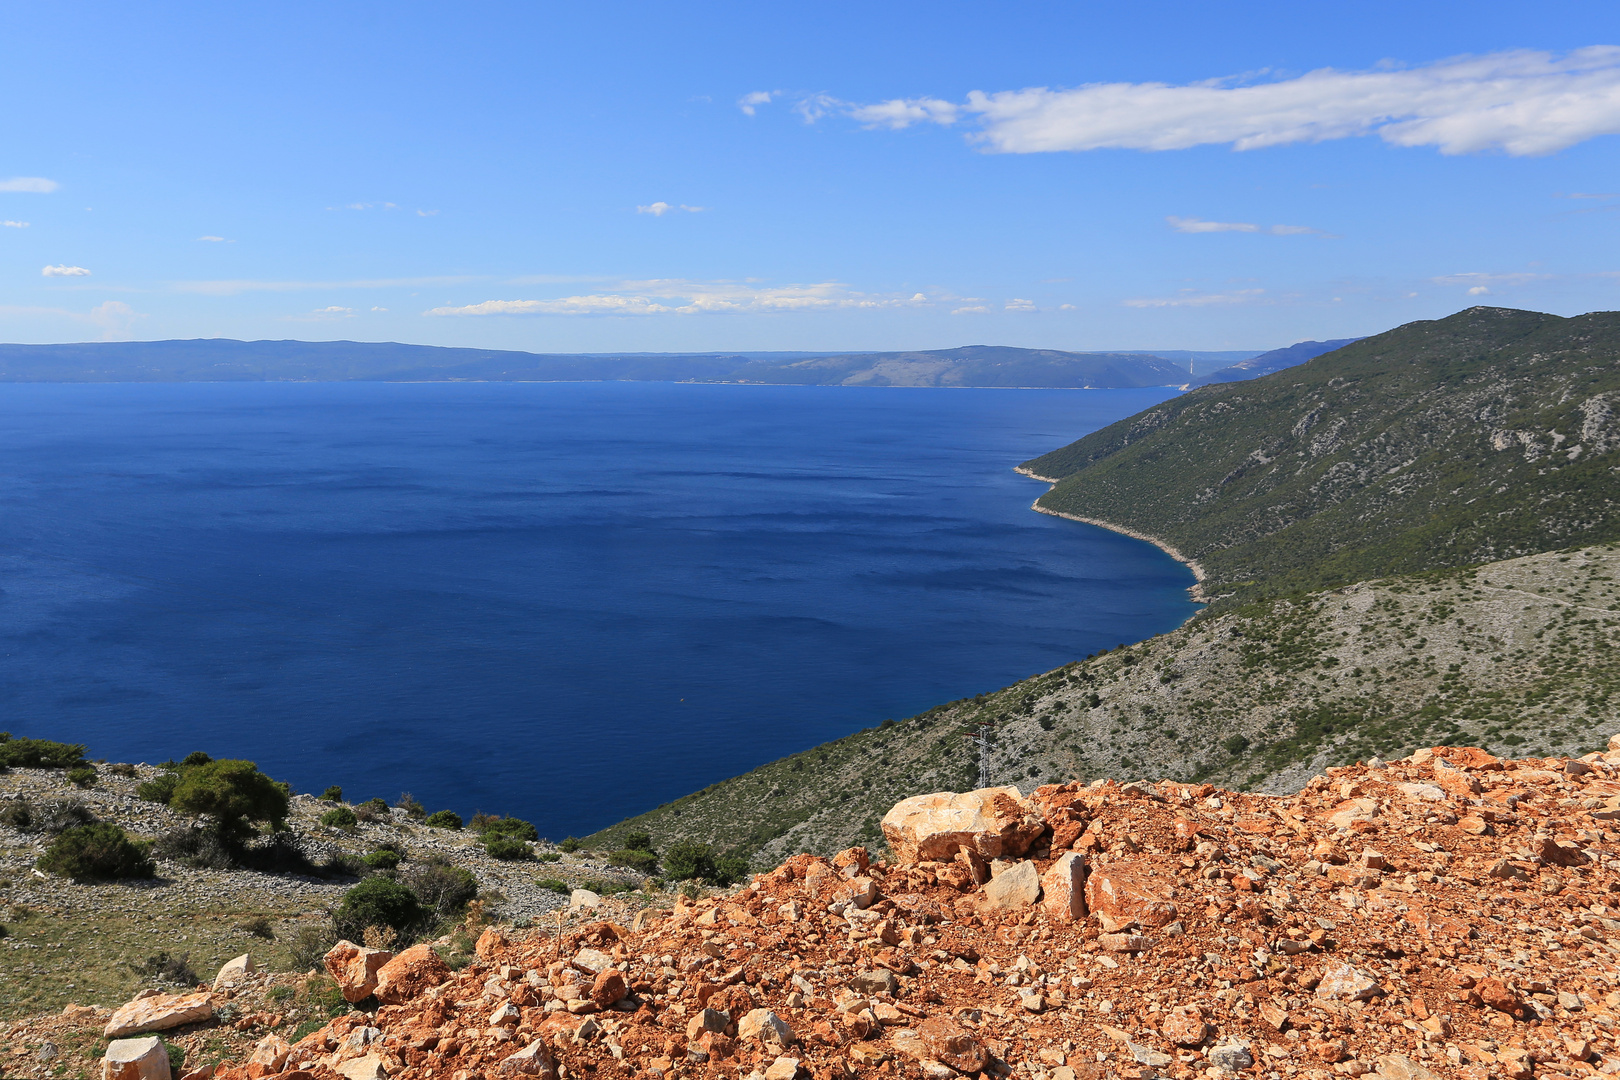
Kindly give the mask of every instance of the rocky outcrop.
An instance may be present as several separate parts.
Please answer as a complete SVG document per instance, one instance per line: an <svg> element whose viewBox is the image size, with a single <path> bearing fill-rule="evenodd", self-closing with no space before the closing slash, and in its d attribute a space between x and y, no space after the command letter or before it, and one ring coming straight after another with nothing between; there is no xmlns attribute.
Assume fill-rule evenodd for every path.
<svg viewBox="0 0 1620 1080"><path fill-rule="evenodd" d="M162 1041L156 1036L137 1039L117 1039L109 1045L102 1061L101 1080L171 1080L171 1063Z"/></svg>
<svg viewBox="0 0 1620 1080"><path fill-rule="evenodd" d="M800 854L736 892L644 911L632 929L611 920L485 935L475 962L374 1012L344 1015L289 1048L282 1075L318 1078L590 1076L597 1080L722 1076L841 1080L868 1076L1093 1080L1144 1073L1181 1080L1249 1075L1324 1080L1352 1077L1526 1080L1620 1072L1620 970L1607 939L1620 928L1608 905L1620 881L1620 750L1569 759L1499 760L1490 756L1435 749L1398 762L1332 770L1289 799L1177 783L1052 785L1031 797L1044 827L1019 856L987 858L964 845L945 858L879 860L856 848L828 860ZM245 1063L228 1066L216 1080L260 1080ZM1437 759L1474 783L1436 783ZM987 905L998 880L1015 903ZM992 877L975 881L972 860Z"/></svg>

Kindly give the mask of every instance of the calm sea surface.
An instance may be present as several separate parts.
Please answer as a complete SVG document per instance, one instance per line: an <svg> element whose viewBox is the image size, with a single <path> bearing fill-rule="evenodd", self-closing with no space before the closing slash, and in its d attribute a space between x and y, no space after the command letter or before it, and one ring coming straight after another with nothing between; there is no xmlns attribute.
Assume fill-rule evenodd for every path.
<svg viewBox="0 0 1620 1080"><path fill-rule="evenodd" d="M340 783L351 800L410 791L431 808L507 812L535 820L543 835L583 834L771 759L1174 627L1191 614L1189 572L1146 543L1029 511L1042 486L1010 471L1019 462L1173 395L1171 391L941 390L621 384L415 384L0 385L0 728L87 743L96 758L155 762L195 750L250 759L305 792Z"/></svg>

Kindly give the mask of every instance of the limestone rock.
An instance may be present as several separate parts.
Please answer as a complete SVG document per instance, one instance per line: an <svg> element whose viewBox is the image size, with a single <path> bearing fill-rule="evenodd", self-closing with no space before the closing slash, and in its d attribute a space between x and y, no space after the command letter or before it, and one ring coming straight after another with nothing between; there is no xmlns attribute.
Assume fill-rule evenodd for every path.
<svg viewBox="0 0 1620 1080"><path fill-rule="evenodd" d="M1217 1045L1209 1050L1207 1056L1210 1063L1218 1069L1233 1073L1239 1072L1250 1067L1254 1060L1248 1045L1240 1040L1231 1040Z"/></svg>
<svg viewBox="0 0 1620 1080"><path fill-rule="evenodd" d="M1403 1056L1397 1055L1388 1055L1378 1058L1375 1075L1382 1080L1441 1080L1437 1074Z"/></svg>
<svg viewBox="0 0 1620 1080"><path fill-rule="evenodd" d="M912 797L895 805L882 820L882 830L900 865L911 865L924 861L947 861L964 849L987 859L1022 855L1046 827L1033 804L1021 796L1016 787L982 789L966 793L937 793Z"/></svg>
<svg viewBox="0 0 1620 1080"><path fill-rule="evenodd" d="M1331 1000L1348 1001L1367 1001L1383 992L1380 985L1374 978L1352 965L1340 962L1331 964L1327 966L1315 991L1317 997Z"/></svg>
<svg viewBox="0 0 1620 1080"><path fill-rule="evenodd" d="M322 959L328 973L337 983L345 999L352 1003L361 1001L372 995L377 985L378 971L393 958L392 952L360 946L342 939Z"/></svg>
<svg viewBox="0 0 1620 1080"><path fill-rule="evenodd" d="M493 956L508 943L506 936L497 926L491 925L481 933L475 944L475 952L479 959L486 960Z"/></svg>
<svg viewBox="0 0 1620 1080"><path fill-rule="evenodd" d="M1087 866L1083 853L1067 852L1054 861L1041 878L1042 906L1049 917L1058 922L1072 922L1086 918L1085 883Z"/></svg>
<svg viewBox="0 0 1620 1080"><path fill-rule="evenodd" d="M165 1030L209 1019L214 1015L209 993L194 993L183 995L157 995L142 997L127 1003L114 1012L104 1028L103 1035L109 1039L120 1039L140 1032Z"/></svg>
<svg viewBox="0 0 1620 1080"><path fill-rule="evenodd" d="M336 1072L348 1080L387 1080L388 1073L381 1057L376 1054L369 1054L345 1061L334 1066Z"/></svg>
<svg viewBox="0 0 1620 1080"><path fill-rule="evenodd" d="M590 972L593 976L600 973L613 965L612 957L598 949L590 948L580 949L573 959L574 965L584 971Z"/></svg>
<svg viewBox="0 0 1620 1080"><path fill-rule="evenodd" d="M601 907L601 898L599 894L587 889L574 889L570 895L569 910L595 910Z"/></svg>
<svg viewBox="0 0 1620 1080"><path fill-rule="evenodd" d="M109 1045L102 1061L101 1080L171 1080L171 1064L163 1044L157 1036L138 1039L118 1039Z"/></svg>
<svg viewBox="0 0 1620 1080"><path fill-rule="evenodd" d="M430 945L422 944L407 949L390 960L378 970L374 994L384 1004L401 1004L413 998L430 987L441 984L452 976L449 967Z"/></svg>
<svg viewBox="0 0 1620 1080"><path fill-rule="evenodd" d="M993 911L1011 910L1033 905L1041 895L1040 877L1033 862L1024 859L994 877L982 887L981 907Z"/></svg>
<svg viewBox="0 0 1620 1080"><path fill-rule="evenodd" d="M765 1072L765 1080L793 1080L799 1073L801 1063L799 1059L783 1056L777 1058Z"/></svg>
<svg viewBox="0 0 1620 1080"><path fill-rule="evenodd" d="M784 1051L796 1041L795 1036L790 1026L773 1011L760 1008L748 1012L738 1024L738 1038L742 1040L757 1040L767 1045Z"/></svg>
<svg viewBox="0 0 1620 1080"><path fill-rule="evenodd" d="M608 1009L626 997L629 991L624 975L615 969L609 968L600 972L595 979L589 993L590 998L599 1008Z"/></svg>
<svg viewBox="0 0 1620 1080"><path fill-rule="evenodd" d="M1160 1032L1168 1040L1179 1047L1190 1048L1200 1046L1211 1035L1213 1030L1205 1020L1201 1011L1197 1007L1184 1006L1173 1009L1160 1025Z"/></svg>
<svg viewBox="0 0 1620 1080"><path fill-rule="evenodd" d="M962 1073L980 1072L987 1064L987 1051L978 1038L951 1019L941 1016L933 1016L922 1021L915 1030L922 1041L926 1057L939 1061Z"/></svg>
<svg viewBox="0 0 1620 1080"><path fill-rule="evenodd" d="M887 969L877 969L858 973L850 981L850 988L860 994L871 995L882 993L894 994L898 988L899 982L894 972Z"/></svg>
<svg viewBox="0 0 1620 1080"><path fill-rule="evenodd" d="M1178 912L1176 905L1165 898L1169 891L1169 880L1155 877L1145 860L1134 860L1113 863L1104 868L1093 870L1088 875L1085 888L1085 898L1089 910L1098 917L1105 930L1113 931L1122 930L1134 924L1149 928L1164 926L1176 919Z"/></svg>
<svg viewBox="0 0 1620 1080"><path fill-rule="evenodd" d="M514 1080L519 1077L537 1077L541 1080L554 1080L557 1074L553 1058L542 1039L535 1039L524 1048L502 1060L494 1072L498 1080Z"/></svg>
<svg viewBox="0 0 1620 1080"><path fill-rule="evenodd" d="M273 1075L282 1072L291 1051L290 1045L285 1039L273 1034L264 1038L256 1045L253 1053L249 1059L249 1063L265 1066L265 1075Z"/></svg>
<svg viewBox="0 0 1620 1080"><path fill-rule="evenodd" d="M225 963L220 969L213 983L213 988L216 992L229 987L243 984L248 976L257 970L251 959L249 954L243 954Z"/></svg>

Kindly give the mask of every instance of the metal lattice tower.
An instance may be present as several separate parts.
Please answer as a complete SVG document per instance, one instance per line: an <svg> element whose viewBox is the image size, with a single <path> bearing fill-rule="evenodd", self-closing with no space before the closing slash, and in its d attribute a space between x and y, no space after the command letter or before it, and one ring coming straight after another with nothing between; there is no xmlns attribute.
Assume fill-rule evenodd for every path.
<svg viewBox="0 0 1620 1080"><path fill-rule="evenodd" d="M990 735L992 725L988 722L981 722L976 732L969 737L971 742L978 750L978 788L983 789L991 786L991 775L990 752L993 744Z"/></svg>

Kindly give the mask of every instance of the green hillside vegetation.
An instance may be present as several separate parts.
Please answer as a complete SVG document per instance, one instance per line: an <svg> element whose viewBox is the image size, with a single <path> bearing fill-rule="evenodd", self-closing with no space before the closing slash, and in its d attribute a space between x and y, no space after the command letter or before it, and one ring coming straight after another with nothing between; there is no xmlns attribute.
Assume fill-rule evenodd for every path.
<svg viewBox="0 0 1620 1080"><path fill-rule="evenodd" d="M1375 578L1502 559L1620 538L1620 415L1620 312L1567 317L1479 306L1445 319L1406 325L1257 380L1202 387L1024 464L1024 471L1057 483L1038 503L1046 510L1110 522L1161 538L1204 565L1207 592L1224 605Z"/></svg>
<svg viewBox="0 0 1620 1080"><path fill-rule="evenodd" d="M1378 755L1388 759L1434 744L1480 745L1504 755L1579 754L1601 746L1620 719L1620 545L1604 545L1569 552L1541 554L1479 567L1407 576L1210 612L1170 634L1079 661L992 693L936 707L916 717L872 728L725 780L587 838L591 846L608 849L630 832L649 833L659 846L693 838L748 855L760 867L802 850L827 854L855 843L881 844L878 820L894 803L913 794L976 787L978 758L965 735L986 724L993 733L992 782L1030 790L1039 783L1105 777L1152 780L1168 777L1277 793L1295 790L1321 769Z"/></svg>

